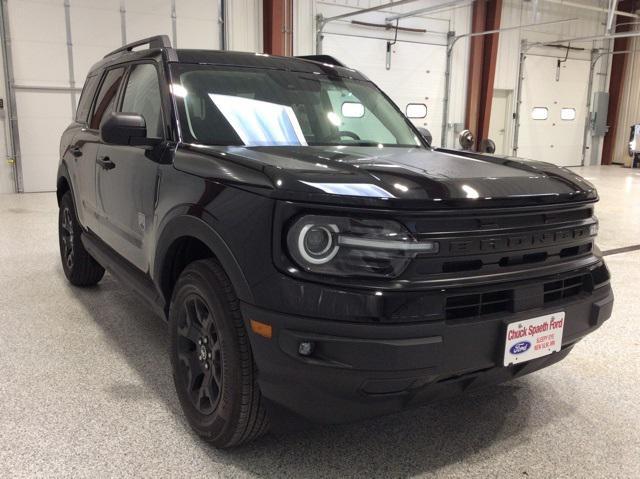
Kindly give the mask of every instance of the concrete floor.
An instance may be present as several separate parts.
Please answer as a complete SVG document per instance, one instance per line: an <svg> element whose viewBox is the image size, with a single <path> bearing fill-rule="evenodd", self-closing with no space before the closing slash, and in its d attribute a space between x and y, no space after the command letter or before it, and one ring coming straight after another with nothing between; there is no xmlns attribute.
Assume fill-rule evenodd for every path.
<svg viewBox="0 0 640 479"><path fill-rule="evenodd" d="M181 413L171 380L166 329L126 287L107 275L97 288L83 290L70 287L63 277L58 256L55 195L51 194L0 195L0 438L0 477L51 476L95 477L120 476L182 477L193 473L199 477L529 477L640 477L640 422L638 411L640 364L639 316L640 251L608 256L617 298L613 318L579 345L566 360L549 369L499 387L405 413L348 426L321 427L293 433L269 435L242 449L221 452L200 441L190 430ZM588 167L580 171L600 187L601 249L606 250L640 243L640 173L615 167Z"/></svg>

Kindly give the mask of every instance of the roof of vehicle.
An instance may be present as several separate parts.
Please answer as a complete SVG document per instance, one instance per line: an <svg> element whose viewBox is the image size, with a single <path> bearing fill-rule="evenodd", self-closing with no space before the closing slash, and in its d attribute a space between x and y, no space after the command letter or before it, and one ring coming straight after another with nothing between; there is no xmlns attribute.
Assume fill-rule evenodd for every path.
<svg viewBox="0 0 640 479"><path fill-rule="evenodd" d="M368 80L365 76L358 72L345 66L333 57L326 55L315 55L295 57L277 56L261 53L209 50L183 49L172 49L168 36L160 35L131 43L119 48L108 54L100 61L93 65L89 74L93 74L99 69L116 64L145 59L151 59L173 63L202 64L221 66L233 66L272 69L330 75L363 80ZM138 50L134 49L148 44L148 48Z"/></svg>

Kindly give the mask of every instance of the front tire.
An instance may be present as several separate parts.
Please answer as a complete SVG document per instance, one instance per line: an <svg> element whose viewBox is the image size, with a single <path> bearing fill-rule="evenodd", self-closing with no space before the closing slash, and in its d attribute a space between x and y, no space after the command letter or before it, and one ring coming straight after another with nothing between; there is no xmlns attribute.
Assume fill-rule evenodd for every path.
<svg viewBox="0 0 640 479"><path fill-rule="evenodd" d="M187 267L180 276L175 287L169 314L169 323L171 338L171 357L174 381L178 397L187 419L194 430L207 441L220 448L232 447L248 442L265 433L268 428L268 419L256 378L256 372L248 337L245 329L238 302L229 279L218 263L212 259L195 261Z"/></svg>
<svg viewBox="0 0 640 479"><path fill-rule="evenodd" d="M62 265L66 277L74 286L92 286L98 283L104 275L105 271L86 250L81 240L81 228L75 210L73 199L69 190L63 196L60 202L58 227L59 233L59 242Z"/></svg>

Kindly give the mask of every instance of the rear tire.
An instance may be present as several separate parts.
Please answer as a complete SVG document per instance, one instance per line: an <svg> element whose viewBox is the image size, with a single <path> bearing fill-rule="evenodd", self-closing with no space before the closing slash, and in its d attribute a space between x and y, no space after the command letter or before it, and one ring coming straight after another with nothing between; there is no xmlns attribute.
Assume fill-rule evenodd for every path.
<svg viewBox="0 0 640 479"><path fill-rule="evenodd" d="M63 196L60 202L58 227L59 231L59 240L61 259L64 272L66 277L74 286L92 286L98 283L104 275L105 271L86 250L81 240L81 235L82 231L76 214L73 199L70 191L67 191Z"/></svg>
<svg viewBox="0 0 640 479"><path fill-rule="evenodd" d="M217 447L226 448L246 443L265 433L270 425L256 378L256 370L247 333L245 329L238 302L229 279L217 261L207 259L193 262L181 274L174 289L169 316L169 323L171 338L171 357L174 381L178 397L186 417L193 429L203 438Z"/></svg>

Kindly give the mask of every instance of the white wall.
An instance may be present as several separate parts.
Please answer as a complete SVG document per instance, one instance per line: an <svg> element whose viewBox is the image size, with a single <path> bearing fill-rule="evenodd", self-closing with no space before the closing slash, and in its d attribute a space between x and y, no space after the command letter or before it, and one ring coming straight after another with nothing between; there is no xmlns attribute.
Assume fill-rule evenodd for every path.
<svg viewBox="0 0 640 479"><path fill-rule="evenodd" d="M439 146L442 123L444 90L444 70L446 51L447 33L454 30L457 35L470 32L471 6L466 6L440 13L419 15L400 20L400 27L424 29L426 33L398 32L398 43L394 46L390 70L385 69L386 42L394 40L394 30L354 25L351 20L382 24L390 14L405 12L442 4L443 0L421 0L413 3L363 14L350 18L331 22L324 27L323 53L332 55L359 70L380 86L403 110L408 98L407 92L413 92L411 97L426 103L429 110L426 122L416 121L417 126L427 126L434 136L434 143ZM387 3L387 0L300 0L295 2L294 21L294 55L311 54L315 52L315 16L320 13L326 18ZM449 123L460 123L464 121L469 44L468 40L462 39L454 47L449 116Z"/></svg>
<svg viewBox="0 0 640 479"><path fill-rule="evenodd" d="M8 0L8 13L15 84L20 87L42 87L39 91L15 88L21 153L20 164L23 181L23 192L54 190L60 134L70 122L73 115L72 106L79 97L79 92L53 91L49 87L81 88L90 67L107 53L127 42L159 34L167 34L177 48L193 48L218 49L220 42L218 0L67 0L72 49L72 77L69 69L67 38L67 22L65 16L65 0ZM258 0L228 0L227 27L228 48L251 51L262 51L262 3ZM7 190L5 164L0 166L0 192ZM175 14L175 36L173 21Z"/></svg>

